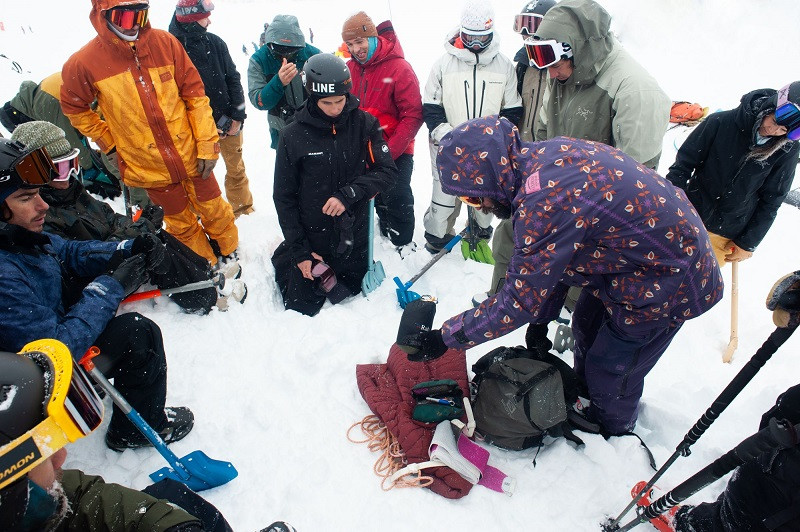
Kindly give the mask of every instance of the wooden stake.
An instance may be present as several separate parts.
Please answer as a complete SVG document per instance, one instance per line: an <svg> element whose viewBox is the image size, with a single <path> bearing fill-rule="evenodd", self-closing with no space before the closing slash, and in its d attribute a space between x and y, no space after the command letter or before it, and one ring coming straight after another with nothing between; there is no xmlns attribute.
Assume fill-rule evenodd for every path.
<svg viewBox="0 0 800 532"><path fill-rule="evenodd" d="M730 363L734 353L738 346L738 266L739 262L732 262L731 300L731 326L729 343L723 355L723 363Z"/></svg>

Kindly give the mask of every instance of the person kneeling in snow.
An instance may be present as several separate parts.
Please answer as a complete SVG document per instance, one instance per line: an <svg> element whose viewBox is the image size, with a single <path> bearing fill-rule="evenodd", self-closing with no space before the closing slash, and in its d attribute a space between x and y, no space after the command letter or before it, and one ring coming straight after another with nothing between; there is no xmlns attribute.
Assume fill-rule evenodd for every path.
<svg viewBox="0 0 800 532"><path fill-rule="evenodd" d="M396 178L397 170L376 118L359 108L359 100L350 93L351 74L343 60L331 54L318 54L307 60L304 71L305 89L310 97L295 114L295 121L281 131L276 156L273 197L285 241L278 246L272 258L285 307L312 316L318 313L327 296L335 303L342 296L331 297L333 286L325 286L331 274L318 270L320 261L324 261L335 274L339 290L346 296L360 292L362 280L367 271L368 206L370 198L390 187ZM321 274L322 292L315 287L314 274Z"/></svg>
<svg viewBox="0 0 800 532"><path fill-rule="evenodd" d="M122 241L146 234L154 235L165 247L165 260L159 267L150 272L150 281L160 289L172 288L191 283L211 279L212 272L208 262L171 235L162 229L163 211L159 206L151 205L144 209L139 220L134 222L125 216L117 213L107 204L92 197L84 188L80 180L82 169L76 153L66 141L63 129L44 121L33 121L22 124L16 128L11 138L21 142L30 149L45 148L58 167L64 171L40 189L40 196L50 206L45 215L44 231L72 240ZM233 279L240 274L239 262L229 262L219 269L227 277L223 295L213 287L175 294L170 297L187 312L208 313L215 304L222 311L233 301L243 301L246 294L246 287L242 281Z"/></svg>
<svg viewBox="0 0 800 532"><path fill-rule="evenodd" d="M592 420L601 423L606 434L623 434L634 428L645 377L668 347L683 322L707 311L722 298L722 278L702 223L683 192L624 153L605 144L564 137L529 143L523 142L516 127L509 120L495 116L468 121L442 139L437 160L443 191L500 218L513 218L514 250L503 288L478 306L446 321L441 329L419 333L404 344L420 348L423 359L441 356L447 348L466 349L504 335L528 323L547 324L557 316L570 286L583 287L573 314L574 368L587 387L591 404L588 414Z"/></svg>

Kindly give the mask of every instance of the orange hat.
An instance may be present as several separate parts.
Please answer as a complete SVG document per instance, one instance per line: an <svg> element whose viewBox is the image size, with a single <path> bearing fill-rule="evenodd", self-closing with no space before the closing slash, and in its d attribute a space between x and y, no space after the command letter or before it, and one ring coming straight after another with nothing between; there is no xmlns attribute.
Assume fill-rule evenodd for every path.
<svg viewBox="0 0 800 532"><path fill-rule="evenodd" d="M372 20L365 12L361 11L352 16L345 21L342 31L342 37L343 41L351 40L360 37L378 37L378 32Z"/></svg>

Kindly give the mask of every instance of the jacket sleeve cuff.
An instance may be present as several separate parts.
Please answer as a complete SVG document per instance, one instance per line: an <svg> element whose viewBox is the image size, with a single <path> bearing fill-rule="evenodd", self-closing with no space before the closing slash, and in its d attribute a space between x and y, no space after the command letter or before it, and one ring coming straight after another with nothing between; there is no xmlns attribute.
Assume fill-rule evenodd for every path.
<svg viewBox="0 0 800 532"><path fill-rule="evenodd" d="M218 142L201 141L197 143L197 148L198 152L197 157L198 159L215 160L219 158L220 148Z"/></svg>

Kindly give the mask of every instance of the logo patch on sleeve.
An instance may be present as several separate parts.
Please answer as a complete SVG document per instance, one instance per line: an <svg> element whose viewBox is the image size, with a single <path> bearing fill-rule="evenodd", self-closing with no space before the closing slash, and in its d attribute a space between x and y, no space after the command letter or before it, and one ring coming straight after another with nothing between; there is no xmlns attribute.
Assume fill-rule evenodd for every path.
<svg viewBox="0 0 800 532"><path fill-rule="evenodd" d="M541 189L540 182L539 173L538 171L528 177L525 183L525 193L530 194L538 191Z"/></svg>

